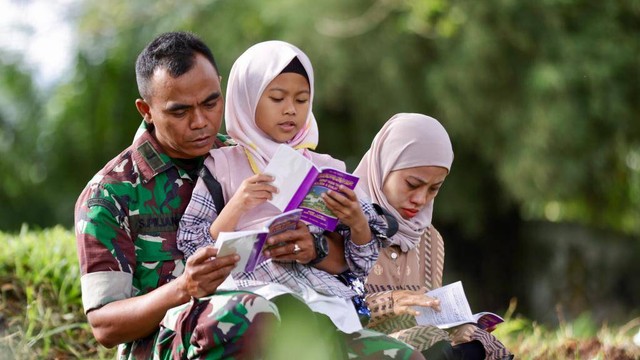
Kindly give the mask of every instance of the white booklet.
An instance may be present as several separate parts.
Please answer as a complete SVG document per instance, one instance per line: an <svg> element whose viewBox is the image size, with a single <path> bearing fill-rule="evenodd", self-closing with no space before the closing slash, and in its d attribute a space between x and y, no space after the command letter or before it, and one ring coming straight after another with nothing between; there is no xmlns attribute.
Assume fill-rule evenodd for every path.
<svg viewBox="0 0 640 360"><path fill-rule="evenodd" d="M266 241L269 237L286 231L295 229L300 218L302 210L296 209L277 216L270 220L263 229L231 232L220 232L216 241L215 247L218 248L218 256L226 256L236 253L241 257L235 267L241 271L250 272L254 271L255 267L266 259L262 255Z"/></svg>
<svg viewBox="0 0 640 360"><path fill-rule="evenodd" d="M433 325L444 329L453 327L468 323L472 323L485 330L492 331L497 324L501 323L505 320L498 315L490 312L484 312L473 314L465 294L461 281L458 281L430 291L426 293L429 296L440 300L440 305L441 311L438 312L431 308L425 307L415 307L415 309L421 313L415 318L419 325Z"/></svg>

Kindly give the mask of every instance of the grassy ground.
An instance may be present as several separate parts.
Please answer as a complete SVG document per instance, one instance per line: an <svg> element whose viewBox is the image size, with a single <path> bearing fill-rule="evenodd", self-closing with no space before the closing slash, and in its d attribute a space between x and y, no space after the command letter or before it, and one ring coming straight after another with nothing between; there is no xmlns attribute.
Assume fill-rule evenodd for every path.
<svg viewBox="0 0 640 360"><path fill-rule="evenodd" d="M82 311L79 275L73 233L60 227L36 231L25 228L18 234L0 234L0 302L0 359L113 359L115 352L98 345L92 336ZM640 327L640 318L618 327L596 326L587 314L570 323L563 323L559 328L549 329L528 319L515 315L516 305L515 300L506 315L507 321L494 332L516 355L517 359L640 359L640 348L633 344L632 337Z"/></svg>

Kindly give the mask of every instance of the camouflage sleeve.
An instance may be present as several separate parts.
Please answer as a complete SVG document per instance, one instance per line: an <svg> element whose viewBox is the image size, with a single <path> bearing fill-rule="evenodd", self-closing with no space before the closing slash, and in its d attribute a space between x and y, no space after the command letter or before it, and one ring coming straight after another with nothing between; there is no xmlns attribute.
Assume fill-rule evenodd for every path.
<svg viewBox="0 0 640 360"><path fill-rule="evenodd" d="M83 302L85 313L116 300L132 297L133 287L132 275L135 264L135 249L129 233L126 213L108 189L98 184L91 184L85 189L76 203L75 216L75 224L77 248L81 271L81 282Z"/></svg>
<svg viewBox="0 0 640 360"><path fill-rule="evenodd" d="M203 180L199 178L193 191L191 199L180 221L177 236L177 243L178 249L184 253L185 259L189 257L195 253L197 249L208 245L212 245L216 242L212 237L209 230L212 223L217 216L217 212L212 197Z"/></svg>
<svg viewBox="0 0 640 360"><path fill-rule="evenodd" d="M364 280L367 275L377 260L380 247L385 247L389 245L389 241L386 237L387 226L385 220L378 215L373 207L370 203L361 200L360 203L364 213L368 220L372 235L371 241L363 245L358 245L352 242L349 229L347 228L339 232L346 239L345 244L345 257L350 270L356 276Z"/></svg>

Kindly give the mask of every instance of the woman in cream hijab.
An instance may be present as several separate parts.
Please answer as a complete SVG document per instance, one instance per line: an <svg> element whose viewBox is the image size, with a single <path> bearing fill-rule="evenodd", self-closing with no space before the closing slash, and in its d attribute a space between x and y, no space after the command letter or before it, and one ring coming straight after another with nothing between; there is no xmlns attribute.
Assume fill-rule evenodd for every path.
<svg viewBox="0 0 640 360"><path fill-rule="evenodd" d="M416 324L414 306L439 307L439 301L424 295L426 291L442 286L444 259L444 243L439 233L431 224L434 200L451 168L454 157L451 142L445 129L436 119L420 114L401 113L392 117L378 133L354 173L360 177L359 196L365 197L387 209L398 220L399 230L391 239L392 246L380 250L379 258L369 274L365 285L366 301L371 311L371 320L368 327L391 335L406 342L425 353L429 359L429 352L437 348L438 358L470 358L507 359L511 356L501 343L490 334L472 325L465 325L452 329L450 333L432 326L420 326Z"/></svg>

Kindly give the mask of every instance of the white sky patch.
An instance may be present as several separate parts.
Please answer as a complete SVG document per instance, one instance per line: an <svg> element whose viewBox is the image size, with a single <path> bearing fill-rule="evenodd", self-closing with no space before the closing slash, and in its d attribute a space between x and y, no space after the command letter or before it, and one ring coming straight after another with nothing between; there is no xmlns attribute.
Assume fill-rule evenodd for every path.
<svg viewBox="0 0 640 360"><path fill-rule="evenodd" d="M0 0L0 48L23 55L26 67L33 72L36 83L42 86L46 86L60 79L69 68L74 56L75 38L72 28L65 17L71 7L77 4L79 0Z"/></svg>

